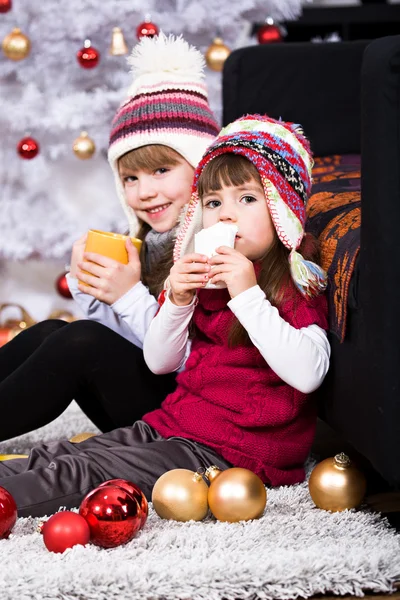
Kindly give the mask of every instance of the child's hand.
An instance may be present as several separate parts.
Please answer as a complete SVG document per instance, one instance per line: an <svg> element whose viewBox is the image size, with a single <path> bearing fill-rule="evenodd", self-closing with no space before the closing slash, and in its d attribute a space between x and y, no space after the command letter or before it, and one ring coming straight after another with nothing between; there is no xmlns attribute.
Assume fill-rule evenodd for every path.
<svg viewBox="0 0 400 600"><path fill-rule="evenodd" d="M194 253L185 256L176 262L171 269L169 279L171 287L171 291L170 298L173 303L177 305L189 305L195 294L197 288L203 287L207 284L209 276L208 275L210 268L207 257L200 254Z"/></svg>
<svg viewBox="0 0 400 600"><path fill-rule="evenodd" d="M85 247L87 238L87 232L73 244L70 263L70 275L75 278L77 278L77 268L78 262L82 262Z"/></svg>
<svg viewBox="0 0 400 600"><path fill-rule="evenodd" d="M77 284L80 291L84 292L105 303L110 305L114 303L133 287L140 280L141 274L141 266L138 251L129 238L126 241L126 247L129 261L127 265L96 253L84 253L83 258L85 260L79 262L77 276L79 280L90 285ZM86 270L89 274L81 272Z"/></svg>
<svg viewBox="0 0 400 600"><path fill-rule="evenodd" d="M216 249L218 254L209 259L211 270L209 274L211 283L215 284L222 281L226 283L231 299L244 291L256 285L257 281L254 269L253 263L242 254L236 250L226 246L222 246Z"/></svg>

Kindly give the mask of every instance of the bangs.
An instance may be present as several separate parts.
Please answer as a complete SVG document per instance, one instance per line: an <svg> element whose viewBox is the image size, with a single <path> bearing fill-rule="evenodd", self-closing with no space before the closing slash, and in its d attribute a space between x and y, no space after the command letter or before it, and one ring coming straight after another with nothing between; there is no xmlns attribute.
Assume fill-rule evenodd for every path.
<svg viewBox="0 0 400 600"><path fill-rule="evenodd" d="M221 190L223 186L231 186L236 187L248 182L254 180L261 184L260 176L255 166L246 158L240 155L231 153L225 153L211 160L205 167L199 177L198 184L198 193L201 198L208 193Z"/></svg>
<svg viewBox="0 0 400 600"><path fill-rule="evenodd" d="M167 146L156 144L144 146L128 152L118 159L118 170L120 171L121 167L125 168L128 171L133 171L142 169L155 170L164 166L174 166L180 163L184 159L179 153Z"/></svg>

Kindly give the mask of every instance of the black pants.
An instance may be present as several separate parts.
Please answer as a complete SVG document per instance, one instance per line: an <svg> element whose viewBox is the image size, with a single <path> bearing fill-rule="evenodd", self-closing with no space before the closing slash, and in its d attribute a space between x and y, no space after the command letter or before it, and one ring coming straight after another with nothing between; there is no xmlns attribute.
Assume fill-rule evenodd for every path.
<svg viewBox="0 0 400 600"><path fill-rule="evenodd" d="M47 424L60 415L74 398L85 413L102 432L133 424L146 413L158 407L166 396L175 389L175 374L154 375L145 364L142 350L105 326L89 320L82 320L70 323L59 320L49 320L37 324L21 333L0 349L0 441L31 431Z"/></svg>
<svg viewBox="0 0 400 600"><path fill-rule="evenodd" d="M118 429L89 439L76 445L67 441L40 445L34 448L27 459L16 459L0 462L0 485L11 493L17 504L19 516L38 516L49 515L57 511L61 505L67 508L78 507L84 496L102 482L112 478L122 478L135 482L150 501L153 485L164 472L176 468L184 468L195 471L215 464L222 469L229 468L230 464L212 450L201 444L178 437L164 439L151 427L141 420L132 426Z"/></svg>
<svg viewBox="0 0 400 600"><path fill-rule="evenodd" d="M62 321L48 321L37 324L20 334L0 350L0 439L8 439L44 425L59 416L74 398L93 422L105 433L77 444L64 441L40 445L32 449L27 459L17 459L0 462L0 485L12 494L17 504L19 516L40 516L53 513L61 506L69 508L77 506L88 492L105 480L116 477L131 480L139 486L150 500L154 482L166 471L175 468L185 468L193 470L215 464L225 469L230 465L212 450L200 444L181 438L165 439L140 419L145 413L158 407L167 394L175 388L175 375L157 376L151 373L145 364L142 351L108 328L95 322L85 320L68 324Z"/></svg>

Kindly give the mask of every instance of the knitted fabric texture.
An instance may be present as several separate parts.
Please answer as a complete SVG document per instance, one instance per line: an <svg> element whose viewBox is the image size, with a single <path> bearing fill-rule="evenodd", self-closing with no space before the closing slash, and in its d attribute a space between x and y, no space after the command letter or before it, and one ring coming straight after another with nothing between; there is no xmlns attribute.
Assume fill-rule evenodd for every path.
<svg viewBox="0 0 400 600"><path fill-rule="evenodd" d="M146 268L149 273L155 268L156 268L160 261L163 260L167 253L167 249L171 248L176 235L176 227L165 232L158 232L152 229L147 234L145 238L145 253Z"/></svg>
<svg viewBox="0 0 400 600"><path fill-rule="evenodd" d="M168 146L177 152L195 168L205 150L216 136L219 129L208 103L207 89L204 83L204 60L200 52L186 42L182 37L166 36L161 32L156 38L143 38L135 47L129 59L134 79L126 98L115 114L112 124L108 156L116 181L117 191L128 219L131 235L135 235L137 228L137 220L133 210L127 205L122 184L118 172L118 159L126 153L145 145L158 144Z"/></svg>
<svg viewBox="0 0 400 600"><path fill-rule="evenodd" d="M174 251L174 259L177 260L185 254L194 251L194 235L202 229L202 207L197 191L199 176L210 161L223 154L232 153L243 156L255 166L259 174L269 211L278 236L284 246L291 250L290 259L292 277L301 292L305 295L316 295L326 288L326 276L323 270L313 263L305 260L296 250L302 241L306 216L306 204L311 190L312 182L311 176L313 161L309 144L299 125L282 121L259 115L249 115L239 119L222 129L218 137L206 151L195 172L191 201L187 209L184 221L180 229Z"/></svg>
<svg viewBox="0 0 400 600"><path fill-rule="evenodd" d="M177 389L166 398L159 409L145 415L144 419L164 437L182 436L201 443L215 450L234 466L246 468L258 474L264 482L273 485L290 485L304 480L303 464L310 450L316 425L316 409L308 397L287 384L271 369L255 346L239 346L232 348L228 346L228 335L234 316L227 305L230 298L227 290L201 290L198 294L198 301L193 318L195 332L190 355L182 372L177 376ZM327 329L327 307L325 294L309 300L296 291L279 309L280 315L289 323L298 329L314 324Z"/></svg>

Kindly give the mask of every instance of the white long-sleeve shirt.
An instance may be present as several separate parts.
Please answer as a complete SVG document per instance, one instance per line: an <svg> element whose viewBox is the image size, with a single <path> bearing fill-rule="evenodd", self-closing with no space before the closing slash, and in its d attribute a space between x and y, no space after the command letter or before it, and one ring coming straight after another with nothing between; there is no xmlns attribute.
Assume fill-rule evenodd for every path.
<svg viewBox="0 0 400 600"><path fill-rule="evenodd" d="M147 287L140 281L135 285L124 295L111 305L102 302L83 292L78 289L78 280L68 273L67 278L68 285L71 293L86 318L103 324L119 334L140 348L143 348L144 337L159 307L156 299L150 293Z"/></svg>
<svg viewBox="0 0 400 600"><path fill-rule="evenodd" d="M256 285L240 294L228 302L228 306L248 332L251 340L273 371L286 383L304 393L310 393L319 387L328 371L330 354L330 347L326 333L322 328L315 324L299 329L292 326L281 317L277 309L270 304L260 287ZM145 359L150 369L158 375L183 369L190 350L190 340L188 340L188 327L196 305L196 297L188 306L178 306L172 303L168 295L158 314L152 321L147 332L143 346Z"/></svg>

